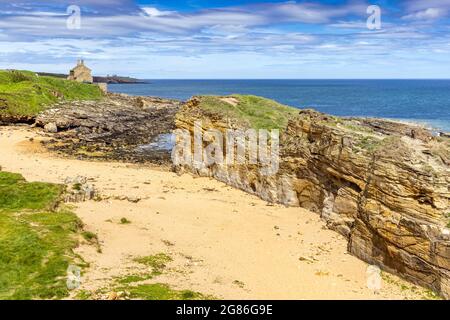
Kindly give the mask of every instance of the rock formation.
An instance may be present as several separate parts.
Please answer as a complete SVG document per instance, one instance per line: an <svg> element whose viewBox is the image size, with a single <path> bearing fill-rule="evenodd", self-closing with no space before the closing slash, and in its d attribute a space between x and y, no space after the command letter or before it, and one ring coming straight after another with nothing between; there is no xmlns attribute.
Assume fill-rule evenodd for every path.
<svg viewBox="0 0 450 320"><path fill-rule="evenodd" d="M137 148L141 145L148 144L159 135L172 131L175 127L174 117L182 103L178 101L146 97L134 97L121 94L108 94L108 97L100 101L83 101L61 102L36 117L36 125L44 128L49 133L53 133L52 139L46 142L48 148L84 158L110 159L135 162L148 161L159 163L170 160L169 154L161 153L161 154L138 152Z"/></svg>
<svg viewBox="0 0 450 320"><path fill-rule="evenodd" d="M297 116L291 118L281 137L280 169L275 176L262 176L257 165L242 165L222 166L214 164L200 170L187 166L179 166L174 169L181 172L187 170L196 174L213 177L230 185L254 194L268 201L306 208L320 214L330 227L348 238L348 250L356 256L369 263L378 265L389 272L396 273L413 282L430 288L450 299L450 204L450 139L443 137L435 137L428 131L422 128L383 120L369 119L343 119L322 114L312 110L300 110ZM203 130L235 128L243 125L240 119L231 119L223 114L202 108L201 103L195 98L185 105L177 115L176 123L178 128L193 131L195 120L203 120Z"/></svg>

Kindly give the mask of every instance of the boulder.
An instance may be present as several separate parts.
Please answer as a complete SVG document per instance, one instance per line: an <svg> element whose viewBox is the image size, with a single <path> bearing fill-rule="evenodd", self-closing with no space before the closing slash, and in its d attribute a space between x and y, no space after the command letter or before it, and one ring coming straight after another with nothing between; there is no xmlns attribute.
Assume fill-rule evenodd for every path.
<svg viewBox="0 0 450 320"><path fill-rule="evenodd" d="M44 126L44 130L49 133L56 133L58 132L58 128L56 124L57 123L50 122L52 123L48 123Z"/></svg>

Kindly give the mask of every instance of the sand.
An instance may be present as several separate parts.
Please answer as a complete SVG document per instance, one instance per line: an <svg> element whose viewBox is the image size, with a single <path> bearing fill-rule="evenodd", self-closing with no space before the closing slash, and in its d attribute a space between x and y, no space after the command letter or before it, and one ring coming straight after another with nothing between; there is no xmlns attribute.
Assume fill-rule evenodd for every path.
<svg viewBox="0 0 450 320"><path fill-rule="evenodd" d="M418 299L424 297L424 290L388 274L379 293L368 289L366 273L368 265L347 253L347 242L341 235L327 229L318 215L299 208L289 208L278 205L271 205L255 197L208 178L195 178L188 174L180 176L160 168L130 164L87 161L66 158L49 153L40 146L40 130L26 127L0 127L0 164L4 170L23 174L27 180L63 183L66 177L84 176L89 178L102 197L112 197L108 200L83 202L75 205L74 212L84 221L86 229L98 234L102 253L98 253L93 245L83 244L76 251L91 265L83 275L81 289L92 291L110 286L115 277L134 273L139 266L133 261L135 257L166 253L174 258L166 272L152 281L171 285L177 289L188 289L211 295L221 299ZM112 198L137 197L142 199L136 203ZM128 224L119 223L123 217L132 222Z"/></svg>

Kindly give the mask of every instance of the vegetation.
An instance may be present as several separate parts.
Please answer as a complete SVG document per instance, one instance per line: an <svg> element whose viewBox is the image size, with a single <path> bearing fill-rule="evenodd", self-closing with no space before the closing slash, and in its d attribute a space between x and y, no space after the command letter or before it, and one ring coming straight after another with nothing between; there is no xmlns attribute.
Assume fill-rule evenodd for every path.
<svg viewBox="0 0 450 320"><path fill-rule="evenodd" d="M134 299L153 300L198 300L211 299L200 293L188 290L175 290L171 288L166 284L155 283L157 284L143 284L135 286L129 286L125 288L130 294L130 298Z"/></svg>
<svg viewBox="0 0 450 320"><path fill-rule="evenodd" d="M159 253L154 255L136 258L135 261L151 268L151 273L129 275L119 278L116 282L121 286L115 289L115 291L120 292L120 291L129 293L127 297L132 299L153 300L183 300L212 299L212 297L206 296L200 293L188 290L178 290L172 289L169 285L160 283L140 283L144 281L152 279L162 274L166 268L166 264L172 261L172 258L168 255L164 253Z"/></svg>
<svg viewBox="0 0 450 320"><path fill-rule="evenodd" d="M298 109L297 109L280 104L272 100L260 97L248 95L233 95L228 97L206 96L199 97L200 101L200 106L206 110L223 114L231 118L246 122L251 128L258 129L285 129L290 118L298 113Z"/></svg>
<svg viewBox="0 0 450 320"><path fill-rule="evenodd" d="M130 224L131 222L131 221L124 217L122 217L120 221L121 224Z"/></svg>
<svg viewBox="0 0 450 320"><path fill-rule="evenodd" d="M82 232L82 235L85 240L89 242L97 242L98 240L98 236L94 233L89 231L86 231Z"/></svg>
<svg viewBox="0 0 450 320"><path fill-rule="evenodd" d="M152 275L160 275L166 267L166 264L172 261L171 257L164 253L158 253L158 254L150 256L136 258L135 261L139 263L143 264L152 268Z"/></svg>
<svg viewBox="0 0 450 320"><path fill-rule="evenodd" d="M129 275L119 278L117 281L118 283L123 284L127 284L139 282L151 279L154 276L147 274L140 275L134 274L130 275Z"/></svg>
<svg viewBox="0 0 450 320"><path fill-rule="evenodd" d="M50 105L60 100L99 100L103 95L99 87L94 85L86 84L45 76L39 76L33 72L12 70L13 71L0 70L0 117L31 117L44 110Z"/></svg>
<svg viewBox="0 0 450 320"><path fill-rule="evenodd" d="M76 294L75 298L78 300L91 300L92 298L92 293L89 291L85 290L81 290Z"/></svg>
<svg viewBox="0 0 450 320"><path fill-rule="evenodd" d="M0 299L59 299L68 295L66 280L67 269L70 264L82 264L72 250L77 244L77 234L81 227L81 221L71 212L64 210L54 210L63 190L59 185L43 183L29 183L19 174L0 172Z"/></svg>
<svg viewBox="0 0 450 320"><path fill-rule="evenodd" d="M381 144L381 140L375 138L371 136L363 136L359 141L356 146L361 149L371 152L375 151L377 147Z"/></svg>

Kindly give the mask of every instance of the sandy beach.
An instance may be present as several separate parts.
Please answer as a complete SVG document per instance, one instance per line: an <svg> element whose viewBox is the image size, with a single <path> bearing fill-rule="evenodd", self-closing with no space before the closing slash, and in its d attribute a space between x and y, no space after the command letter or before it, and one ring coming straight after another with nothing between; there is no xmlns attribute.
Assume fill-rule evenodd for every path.
<svg viewBox="0 0 450 320"><path fill-rule="evenodd" d="M108 287L114 277L126 275L141 267L132 260L136 257L164 253L173 257L166 273L150 281L169 284L175 288L193 290L222 299L422 299L426 291L392 275L385 275L381 290L377 292L368 289L366 273L368 265L347 253L347 241L340 235L327 229L318 215L303 209L268 204L258 198L209 178L195 178L187 174L180 176L160 168L132 164L85 161L64 158L47 152L40 145L40 131L26 127L0 127L0 166L6 171L21 173L27 180L63 183L67 177L85 176L96 189L103 200L77 203L73 210L83 221L87 230L97 233L102 252L85 242L76 250L90 266L83 275L81 289L92 291ZM130 220L130 224L120 224L121 217Z"/></svg>

